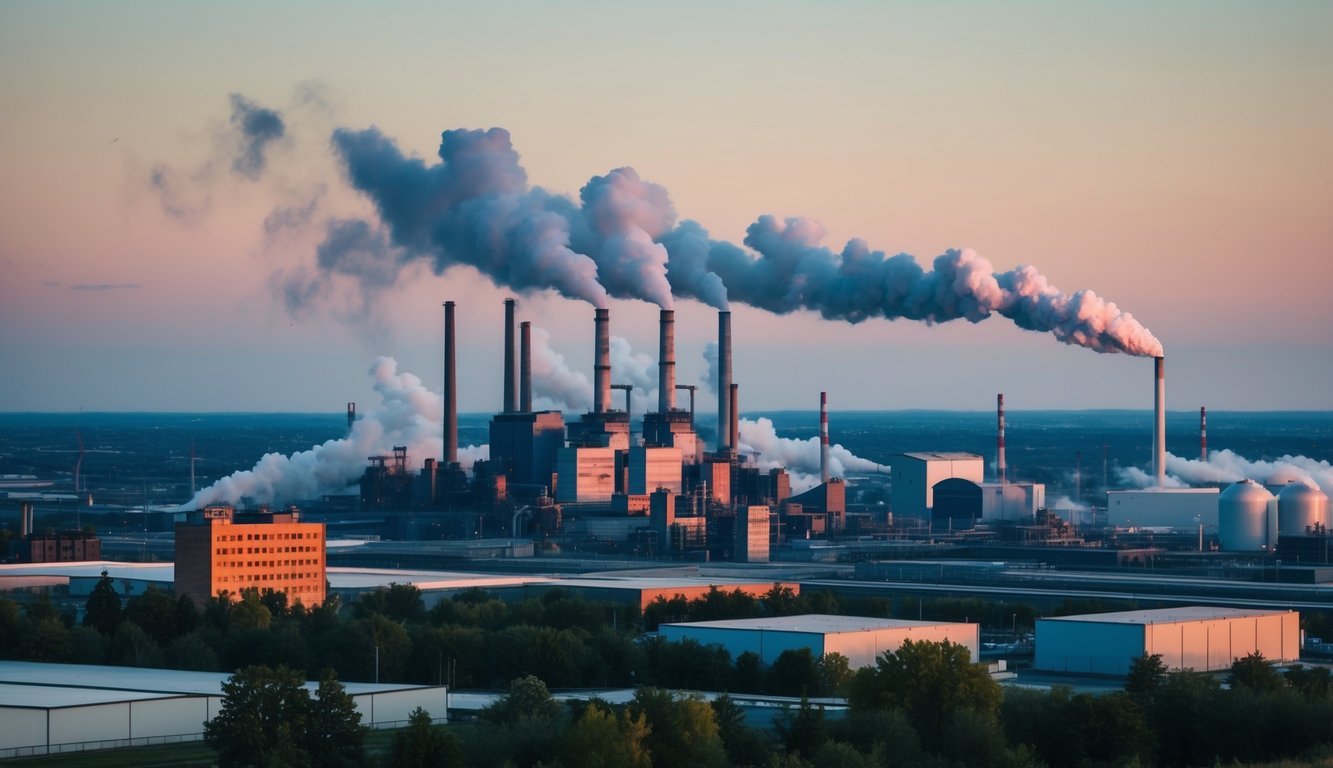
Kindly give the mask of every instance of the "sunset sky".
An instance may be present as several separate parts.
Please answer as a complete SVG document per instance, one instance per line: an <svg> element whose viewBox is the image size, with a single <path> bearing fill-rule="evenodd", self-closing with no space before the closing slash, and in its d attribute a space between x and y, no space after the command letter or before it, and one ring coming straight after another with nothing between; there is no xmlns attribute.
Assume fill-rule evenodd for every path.
<svg viewBox="0 0 1333 768"><path fill-rule="evenodd" d="M972 248L1001 271L1029 263L1065 292L1088 288L1132 313L1166 345L1170 408L1333 410L1333 4L1310 2L1057 3L571 2L561 3L147 3L2 2L0 15L0 411L339 411L349 399L374 405L367 371L376 355L391 355L435 389L441 384L441 301L458 301L461 411L498 409L502 299L512 294L466 268L412 270L358 312L345 285L305 312L289 313L277 291L285 276L313 267L329 219L375 215L371 203L350 187L329 142L335 128L378 129L431 164L446 128L507 128L532 184L575 197L589 178L626 165L669 190L679 218L697 220L716 238L738 242L759 215L804 216L821 221L836 252L850 237L928 263L948 248ZM744 409L815 408L821 388L840 409L988 409L1002 390L1011 409L1151 408L1151 362L1069 346L1000 318L931 325L874 319L852 326L803 311L781 316L734 306L735 372ZM520 295L520 314L551 333L551 343L577 371L591 371L592 307L542 292ZM698 381L717 320L709 306L683 299L677 308L679 380ZM264 147L261 167L240 168L232 97L281 114L284 133ZM639 300L611 303L612 331L649 356L656 356L656 307Z"/></svg>

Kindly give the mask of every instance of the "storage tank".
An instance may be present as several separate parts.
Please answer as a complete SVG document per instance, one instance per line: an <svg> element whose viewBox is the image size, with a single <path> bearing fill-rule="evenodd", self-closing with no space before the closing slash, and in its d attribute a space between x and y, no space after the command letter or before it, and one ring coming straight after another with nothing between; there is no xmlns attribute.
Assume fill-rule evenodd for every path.
<svg viewBox="0 0 1333 768"><path fill-rule="evenodd" d="M1264 482L1265 487L1276 496L1288 485L1293 482L1303 481L1306 476L1298 470L1291 467L1283 466L1275 469L1269 477Z"/></svg>
<svg viewBox="0 0 1333 768"><path fill-rule="evenodd" d="M1277 497L1279 531L1280 535L1305 535L1317 526L1327 527L1329 522L1329 499L1323 491L1305 480L1291 482L1283 488Z"/></svg>
<svg viewBox="0 0 1333 768"><path fill-rule="evenodd" d="M1274 500L1273 494L1258 483L1248 479L1232 484L1219 495L1219 543L1222 551L1239 552L1258 552L1270 549L1276 542L1274 519L1270 524L1270 507Z"/></svg>

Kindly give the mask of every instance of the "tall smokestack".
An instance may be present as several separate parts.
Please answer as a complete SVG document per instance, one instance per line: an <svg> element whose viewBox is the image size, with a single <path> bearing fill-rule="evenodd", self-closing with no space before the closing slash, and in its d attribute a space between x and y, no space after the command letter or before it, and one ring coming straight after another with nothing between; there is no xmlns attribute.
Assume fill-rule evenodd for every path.
<svg viewBox="0 0 1333 768"><path fill-rule="evenodd" d="M594 386L594 413L604 413L610 410L611 398L610 336L609 331L609 310L599 307L595 312L595 353Z"/></svg>
<svg viewBox="0 0 1333 768"><path fill-rule="evenodd" d="M356 406L355 402L348 402L346 415L347 417L347 424L348 434L352 431L356 418Z"/></svg>
<svg viewBox="0 0 1333 768"><path fill-rule="evenodd" d="M34 507L32 502L21 502L20 507L20 537L25 538L33 533L34 523Z"/></svg>
<svg viewBox="0 0 1333 768"><path fill-rule="evenodd" d="M731 357L731 312L723 310L718 313L719 326L718 337L718 380L717 384L718 400L718 451L722 452L731 449L728 432L731 421L729 395L732 377Z"/></svg>
<svg viewBox="0 0 1333 768"><path fill-rule="evenodd" d="M820 392L820 473L821 483L827 484L830 478L829 471L829 439L827 397L826 392Z"/></svg>
<svg viewBox="0 0 1333 768"><path fill-rule="evenodd" d="M997 482L1006 483L1006 464L1004 396L1001 392L997 397L997 439L996 472Z"/></svg>
<svg viewBox="0 0 1333 768"><path fill-rule="evenodd" d="M659 360L659 398L658 411L664 415L675 408L675 370L674 347L674 310L662 309L660 313Z"/></svg>
<svg viewBox="0 0 1333 768"><path fill-rule="evenodd" d="M531 321L523 321L520 325L520 411L526 413L532 413L531 346Z"/></svg>
<svg viewBox="0 0 1333 768"><path fill-rule="evenodd" d="M445 334L444 351L445 361L443 394L444 406L443 429L443 450L442 461L446 464L453 464L458 462L458 449L456 379L455 302L447 300L444 304L445 314Z"/></svg>
<svg viewBox="0 0 1333 768"><path fill-rule="evenodd" d="M517 403L515 387L516 376L515 367L515 359L516 355L514 331L516 300L508 297L505 301L505 329L503 377L503 413L514 413L517 409Z"/></svg>
<svg viewBox="0 0 1333 768"><path fill-rule="evenodd" d="M1154 434L1153 455L1153 474L1157 487L1165 485L1166 470L1165 423L1165 394L1164 371L1164 357L1159 356L1154 358L1155 364Z"/></svg>
<svg viewBox="0 0 1333 768"><path fill-rule="evenodd" d="M1201 461L1207 462L1208 458L1207 437L1206 407L1201 407L1200 412L1200 437Z"/></svg>
<svg viewBox="0 0 1333 768"><path fill-rule="evenodd" d="M739 417L738 394L739 385L733 382L730 386L729 404L730 420L728 430L728 444L734 452L739 450Z"/></svg>

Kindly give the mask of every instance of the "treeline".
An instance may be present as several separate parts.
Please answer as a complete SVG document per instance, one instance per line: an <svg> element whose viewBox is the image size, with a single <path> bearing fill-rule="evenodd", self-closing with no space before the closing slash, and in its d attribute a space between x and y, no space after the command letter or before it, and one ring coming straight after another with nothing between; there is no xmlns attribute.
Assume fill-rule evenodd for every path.
<svg viewBox="0 0 1333 768"><path fill-rule="evenodd" d="M716 588L695 599L657 600L641 613L636 606L585 600L557 589L540 598L506 603L479 589L463 592L427 610L417 587L402 584L364 594L349 606L333 598L318 606L289 605L283 593L246 591L237 598L208 600L202 607L152 588L125 601L118 595L110 578L102 579L88 598L81 623L40 596L22 610L13 602L0 599L0 656L27 660L225 671L253 665L285 666L315 678L328 667L342 680L451 684L456 687L498 689L522 675L537 675L553 687L614 687L636 685L817 696L838 694L846 677L845 660L816 658L807 652L792 652L765 667L753 653L733 658L726 650L690 642L668 643L646 634L663 622L826 613L915 618L923 609L906 599L896 606L883 599L842 599L826 591L800 595L778 584L760 597ZM1007 627L1018 606L943 599L924 606L927 618L946 618L957 612L977 618L987 610Z"/></svg>

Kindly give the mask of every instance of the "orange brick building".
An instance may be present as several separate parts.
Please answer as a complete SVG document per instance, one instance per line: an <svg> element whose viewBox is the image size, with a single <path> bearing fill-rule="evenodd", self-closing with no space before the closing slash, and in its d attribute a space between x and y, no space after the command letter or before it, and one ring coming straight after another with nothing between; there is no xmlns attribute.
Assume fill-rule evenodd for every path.
<svg viewBox="0 0 1333 768"><path fill-rule="evenodd" d="M299 602L309 607L323 603L326 593L325 525L321 523L301 523L295 509L280 513L256 512L235 512L230 506L208 506L200 513L192 513L193 520L175 526L175 591L177 596L188 595L199 605L224 591L233 597L250 588L286 593L290 605Z"/></svg>

